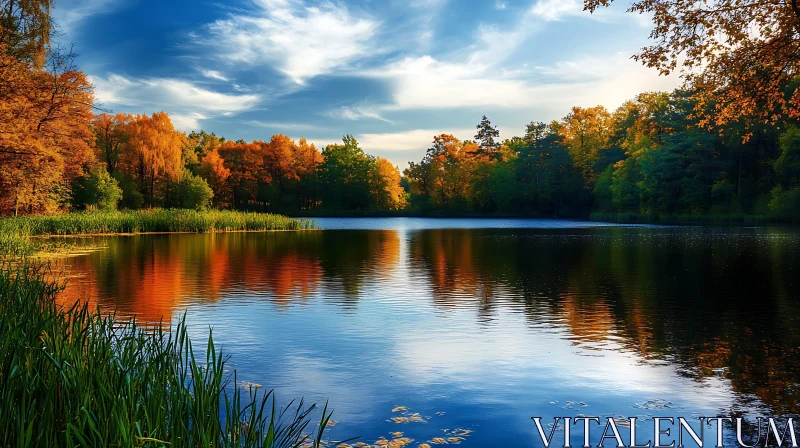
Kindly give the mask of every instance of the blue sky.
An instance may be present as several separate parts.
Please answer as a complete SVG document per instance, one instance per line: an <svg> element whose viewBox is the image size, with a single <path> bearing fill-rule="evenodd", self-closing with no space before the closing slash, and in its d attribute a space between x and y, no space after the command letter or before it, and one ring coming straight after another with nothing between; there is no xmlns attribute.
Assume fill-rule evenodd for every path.
<svg viewBox="0 0 800 448"><path fill-rule="evenodd" d="M523 134L526 122L559 119L574 105L616 107L639 92L674 89L679 79L663 77L631 60L630 56L649 41L650 17L627 14L624 1L592 15L582 11L582 0L229 0L56 0L55 15L64 34L63 41L74 43L82 67L96 87L97 102L105 109L136 114L167 110L180 130L204 129L232 139L267 140L275 133L304 137L320 146L338 141L344 133L353 133L367 152L388 158L403 169L409 160L420 160L435 134L446 132L463 139L471 138L484 113L500 128L502 138Z"/></svg>

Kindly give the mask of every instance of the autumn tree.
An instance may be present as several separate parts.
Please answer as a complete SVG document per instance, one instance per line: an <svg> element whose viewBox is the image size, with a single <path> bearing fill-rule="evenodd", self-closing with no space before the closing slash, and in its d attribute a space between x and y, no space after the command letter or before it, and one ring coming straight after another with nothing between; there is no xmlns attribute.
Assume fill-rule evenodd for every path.
<svg viewBox="0 0 800 448"><path fill-rule="evenodd" d="M126 149L127 165L139 182L141 193L148 198L148 204L154 205L156 180L172 181L181 179L183 171L182 151L186 144L185 135L175 130L168 114L164 112L156 112L151 115L136 115L130 124L129 138Z"/></svg>
<svg viewBox="0 0 800 448"><path fill-rule="evenodd" d="M300 209L305 210L313 208L318 205L319 193L319 182L318 169L324 160L322 155L318 149L313 144L309 144L305 138L301 138L295 148L294 161L294 170L298 178L298 183L296 189L296 193Z"/></svg>
<svg viewBox="0 0 800 448"><path fill-rule="evenodd" d="M90 127L92 115L93 92L86 76L73 65L73 55L53 52L48 55L47 64L38 70L33 63L16 57L14 52L8 52L4 43L0 45L0 213L52 213L69 202L71 181L84 174L93 156L91 148L92 133Z"/></svg>
<svg viewBox="0 0 800 448"><path fill-rule="evenodd" d="M552 127L561 138L566 146L575 166L582 172L587 186L592 184L596 176L594 168L600 150L607 145L610 134L611 114L602 106L586 108L573 107L570 113Z"/></svg>
<svg viewBox="0 0 800 448"><path fill-rule="evenodd" d="M204 156L200 165L199 172L200 176L205 180L214 192L213 205L223 207L231 206L231 190L227 181L231 175L231 171L225 166L225 162L220 155L218 149L213 149Z"/></svg>
<svg viewBox="0 0 800 448"><path fill-rule="evenodd" d="M377 157L376 162L377 177L375 175L376 183L373 190L376 195L376 203L379 208L385 210L399 210L405 207L406 201L406 195L404 190L400 184L400 174L398 168L385 158Z"/></svg>
<svg viewBox="0 0 800 448"><path fill-rule="evenodd" d="M225 141L224 137L220 138L213 132L209 133L202 130L198 132L193 131L187 135L187 143L184 148L183 157L185 167L190 170L193 174L197 174L202 161L206 155L220 147Z"/></svg>
<svg viewBox="0 0 800 448"><path fill-rule="evenodd" d="M703 0L636 0L629 7L628 12L652 16L654 26L650 36L654 43L642 49L634 58L666 75L678 70L697 96L697 112L704 118L699 124L705 126L726 124L742 119L750 125L756 122L775 124L782 115L800 118L800 94L792 83L800 74L800 6L796 0L721 0L710 2ZM614 0L584 0L585 9L591 12L611 4Z"/></svg>
<svg viewBox="0 0 800 448"><path fill-rule="evenodd" d="M37 69L43 67L47 58L53 26L51 11L53 4L53 0L0 0L0 51L17 60L25 62Z"/></svg>
<svg viewBox="0 0 800 448"><path fill-rule="evenodd" d="M230 189L231 201L232 206L239 209L248 208L257 203L258 199L258 184L267 180L263 165L264 159L262 155L263 142L256 141L249 143L242 141L229 141L222 144L217 151L224 161L223 166L229 174L226 178Z"/></svg>
<svg viewBox="0 0 800 448"><path fill-rule="evenodd" d="M92 125L96 138L96 147L98 154L98 159L105 163L108 173L113 176L116 172L120 157L129 139L129 126L133 119L132 115L119 113L112 115L108 113L102 113L93 117Z"/></svg>

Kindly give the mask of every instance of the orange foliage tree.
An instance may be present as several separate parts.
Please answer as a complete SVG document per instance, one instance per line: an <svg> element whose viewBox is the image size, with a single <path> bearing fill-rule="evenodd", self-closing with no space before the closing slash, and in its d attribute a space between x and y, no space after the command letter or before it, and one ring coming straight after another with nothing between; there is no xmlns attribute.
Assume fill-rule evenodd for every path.
<svg viewBox="0 0 800 448"><path fill-rule="evenodd" d="M120 156L129 140L129 127L134 118L129 114L124 114L120 113L113 115L105 112L94 117L92 124L96 137L96 147L98 154L100 160L105 163L109 174L113 176L117 168L119 162Z"/></svg>
<svg viewBox="0 0 800 448"><path fill-rule="evenodd" d="M795 118L800 117L800 92L794 86L788 88L800 74L800 7L797 0L636 0L630 6L628 12L651 15L654 26L650 36L656 43L643 49L634 58L666 75L680 68L687 83L695 88L698 101L696 110L703 118L704 125L723 124L743 119L750 124L757 121L774 124L785 114ZM608 6L614 0L584 0L585 9L592 12L603 6Z"/></svg>
<svg viewBox="0 0 800 448"><path fill-rule="evenodd" d="M591 184L596 178L594 167L598 157L598 151L606 146L612 131L612 117L603 105L589 108L573 107L570 113L559 122L553 125L558 135L562 137L564 142L573 161L574 166L581 170L587 185Z"/></svg>
<svg viewBox="0 0 800 448"><path fill-rule="evenodd" d="M169 182L178 179L182 176L183 164L182 156L183 148L186 144L186 138L184 134L175 130L168 114L164 112L156 112L152 116L142 115L135 116L129 125L128 140L125 149L125 165L130 174L139 179L141 192L148 198L148 203L153 206L156 180L165 180L168 189Z"/></svg>
<svg viewBox="0 0 800 448"><path fill-rule="evenodd" d="M54 212L66 203L70 196L70 182L84 173L85 167L92 160L90 122L92 118L93 91L84 74L72 65L72 56L55 52L50 55L46 69L36 69L34 65L9 53L4 45L0 44L0 213L9 214Z"/></svg>
<svg viewBox="0 0 800 448"><path fill-rule="evenodd" d="M16 59L30 64L37 69L43 67L48 54L52 29L51 9L53 5L53 0L0 0L0 46L3 52Z"/></svg>
<svg viewBox="0 0 800 448"><path fill-rule="evenodd" d="M225 167L223 158L220 155L218 150L214 149L207 153L203 159L199 170L200 174L208 183L214 192L213 204L216 206L225 207L230 206L230 189L227 180L231 175L231 171Z"/></svg>
<svg viewBox="0 0 800 448"><path fill-rule="evenodd" d="M377 202L379 207L386 210L398 210L404 208L406 204L406 195L405 191L400 184L401 177L398 168L385 158L379 157L376 159L378 175L377 178L378 183L375 187L378 194Z"/></svg>

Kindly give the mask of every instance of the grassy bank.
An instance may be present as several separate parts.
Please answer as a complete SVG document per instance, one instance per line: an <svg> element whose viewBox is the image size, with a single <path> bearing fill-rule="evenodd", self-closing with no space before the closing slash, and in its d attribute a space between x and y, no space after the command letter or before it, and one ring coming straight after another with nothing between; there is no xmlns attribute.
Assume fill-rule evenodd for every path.
<svg viewBox="0 0 800 448"><path fill-rule="evenodd" d="M60 288L54 282L46 280L41 271L28 264L22 267L0 269L0 446L166 446L275 447L318 446L329 415L323 410L323 421L314 429L309 416L313 407L304 408L302 403L282 412L276 410L271 393L252 394L236 386L236 373L227 372L225 358L209 337L206 354L196 357L184 325L180 324L170 332L159 327L142 329L133 322L102 315L80 306L65 310L58 308L54 299Z"/></svg>
<svg viewBox="0 0 800 448"><path fill-rule="evenodd" d="M315 228L313 221L302 219L294 219L279 215L247 212L223 211L212 210L208 211L153 209L149 210L102 212L77 212L57 215L9 217L0 219L0 235L36 236L51 235L76 235L155 232L220 232L243 231L294 230Z"/></svg>

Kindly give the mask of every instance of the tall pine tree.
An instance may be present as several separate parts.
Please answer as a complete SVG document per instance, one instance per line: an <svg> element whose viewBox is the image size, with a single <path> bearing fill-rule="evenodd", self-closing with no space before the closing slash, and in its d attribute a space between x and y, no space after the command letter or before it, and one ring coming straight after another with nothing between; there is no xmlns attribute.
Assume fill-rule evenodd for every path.
<svg viewBox="0 0 800 448"><path fill-rule="evenodd" d="M497 150L500 146L500 143L494 139L499 139L499 130L491 124L490 120L484 115L480 123L476 127L478 131L475 138L480 148L479 152L484 155L488 155L493 158L497 154Z"/></svg>

